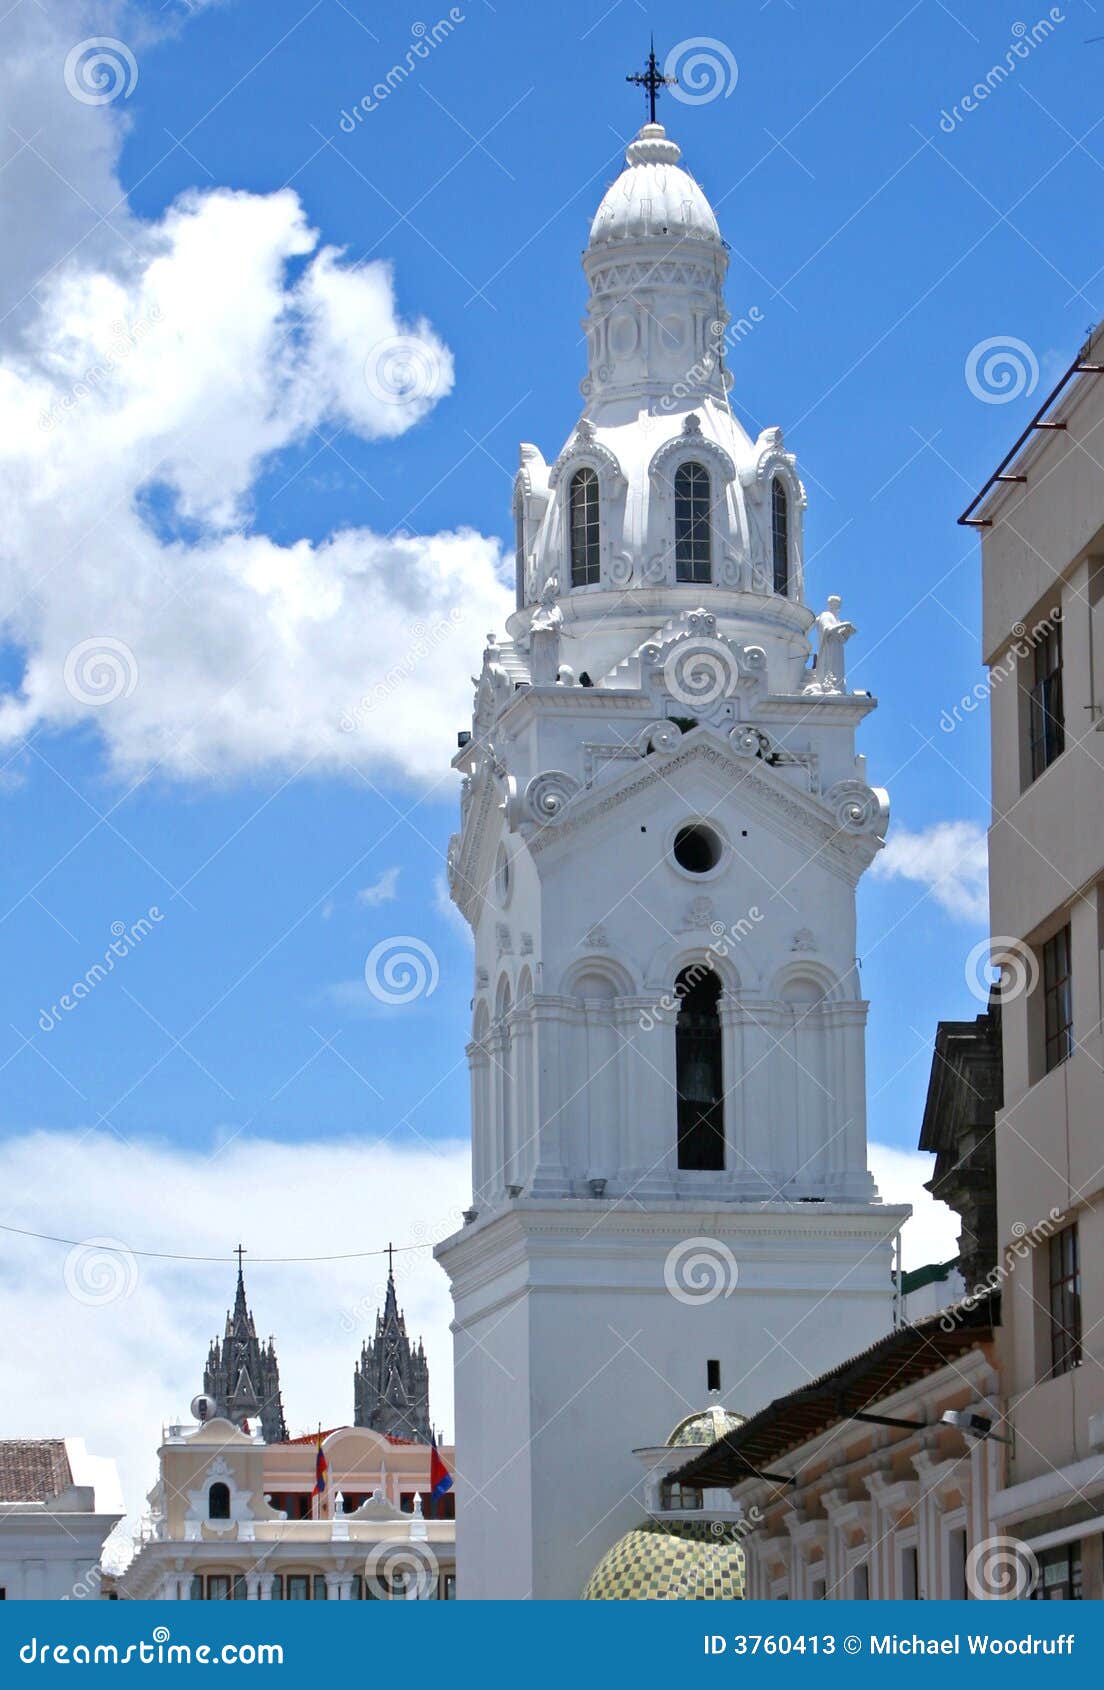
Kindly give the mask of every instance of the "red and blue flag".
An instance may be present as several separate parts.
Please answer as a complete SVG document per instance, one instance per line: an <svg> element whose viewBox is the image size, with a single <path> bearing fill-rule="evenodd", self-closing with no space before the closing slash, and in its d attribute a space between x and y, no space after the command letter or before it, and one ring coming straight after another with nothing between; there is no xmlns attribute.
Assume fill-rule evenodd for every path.
<svg viewBox="0 0 1104 1690"><path fill-rule="evenodd" d="M318 1440L316 1459L315 1482L312 1495L323 1496L326 1492L328 1480L328 1461L322 1446L322 1438L320 1433Z"/></svg>
<svg viewBox="0 0 1104 1690"><path fill-rule="evenodd" d="M441 1499L453 1486L453 1479L438 1451L434 1437L431 1441L430 1474L430 1494L433 1499Z"/></svg>

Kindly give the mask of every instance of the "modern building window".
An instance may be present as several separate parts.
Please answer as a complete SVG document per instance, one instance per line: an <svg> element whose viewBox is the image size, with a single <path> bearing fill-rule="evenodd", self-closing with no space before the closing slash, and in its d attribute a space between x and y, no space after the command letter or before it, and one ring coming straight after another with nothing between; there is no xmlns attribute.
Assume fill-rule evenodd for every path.
<svg viewBox="0 0 1104 1690"><path fill-rule="evenodd" d="M1042 945L1045 1037L1045 1071L1049 1072L1067 1059L1072 1053L1072 995L1070 929L1068 924Z"/></svg>
<svg viewBox="0 0 1104 1690"><path fill-rule="evenodd" d="M1051 1347L1051 1377L1057 1377L1070 1371L1081 1363L1082 1355L1081 1286L1078 1228L1076 1224L1065 1228L1049 1240L1049 1304Z"/></svg>
<svg viewBox="0 0 1104 1690"><path fill-rule="evenodd" d="M676 581L685 583L709 584L711 580L711 502L709 473L700 462L686 462L677 467L674 480Z"/></svg>
<svg viewBox="0 0 1104 1690"><path fill-rule="evenodd" d="M724 1169L722 1040L719 1004L722 983L716 974L699 966L682 971L674 988L681 1005L676 1024L677 1166L682 1170L717 1171Z"/></svg>
<svg viewBox="0 0 1104 1690"><path fill-rule="evenodd" d="M1054 620L1035 646L1033 661L1033 677L1028 701L1030 767L1030 779L1036 780L1065 749L1062 673L1061 623Z"/></svg>
<svg viewBox="0 0 1104 1690"><path fill-rule="evenodd" d="M1039 1571L1037 1582L1031 1594L1033 1600L1083 1600L1081 1543L1076 1541L1039 1552L1037 1558Z"/></svg>
<svg viewBox="0 0 1104 1690"><path fill-rule="evenodd" d="M571 587L596 584L600 581L600 542L599 485L597 473L592 468L582 467L571 478L569 493L570 519Z"/></svg>
<svg viewBox="0 0 1104 1690"><path fill-rule="evenodd" d="M772 501L771 505L772 533L773 588L776 594L788 597L789 587L789 501L785 486L778 476L772 478Z"/></svg>
<svg viewBox="0 0 1104 1690"><path fill-rule="evenodd" d="M212 1520L229 1520L231 1516L230 1509L230 1492L228 1486L221 1482L216 1482L210 1486L208 1494L208 1517Z"/></svg>

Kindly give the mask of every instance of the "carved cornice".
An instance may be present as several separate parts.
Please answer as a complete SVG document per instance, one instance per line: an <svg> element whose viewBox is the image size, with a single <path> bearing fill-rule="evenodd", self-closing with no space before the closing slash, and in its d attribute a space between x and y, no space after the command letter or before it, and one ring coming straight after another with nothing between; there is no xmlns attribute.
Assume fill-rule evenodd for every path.
<svg viewBox="0 0 1104 1690"><path fill-rule="evenodd" d="M531 841L530 848L536 855L611 812L660 782L668 783L674 773L696 759L704 762L728 778L734 791L758 801L783 818L802 839L814 841L822 856L852 880L856 875L855 847L861 842L858 835L841 833L817 799L803 795L757 760L751 763L721 745L706 729L698 729L686 738L682 748L658 760L651 756L623 776L619 784L602 787L600 795L592 790L579 793L558 822L544 827Z"/></svg>

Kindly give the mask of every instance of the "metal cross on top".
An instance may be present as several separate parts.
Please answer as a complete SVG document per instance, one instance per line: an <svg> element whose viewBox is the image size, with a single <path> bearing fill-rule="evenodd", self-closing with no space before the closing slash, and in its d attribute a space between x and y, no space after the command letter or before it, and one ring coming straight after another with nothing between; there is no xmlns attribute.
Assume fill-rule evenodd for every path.
<svg viewBox="0 0 1104 1690"><path fill-rule="evenodd" d="M389 1277L393 1277L393 1245L389 1242L387 1250L389 1261Z"/></svg>
<svg viewBox="0 0 1104 1690"><path fill-rule="evenodd" d="M659 72L655 55L653 38L650 43L650 51L645 72L626 75L626 82L643 87L647 92L649 104L649 123L656 124L656 99L659 91L663 86L677 86L677 78L663 75Z"/></svg>
<svg viewBox="0 0 1104 1690"><path fill-rule="evenodd" d="M238 1258L239 1276L242 1272L243 1264L243 1257L247 1250L239 1243L235 1252Z"/></svg>

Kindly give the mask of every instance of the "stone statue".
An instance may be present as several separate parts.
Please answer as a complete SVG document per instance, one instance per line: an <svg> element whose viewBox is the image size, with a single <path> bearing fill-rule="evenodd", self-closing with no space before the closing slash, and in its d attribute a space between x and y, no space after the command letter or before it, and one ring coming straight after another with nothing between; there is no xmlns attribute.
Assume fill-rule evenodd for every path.
<svg viewBox="0 0 1104 1690"><path fill-rule="evenodd" d="M804 690L811 693L828 694L846 692L845 669L845 644L856 631L854 624L839 617L838 613L842 602L839 595L829 595L826 608L817 617L818 648L811 678Z"/></svg>

